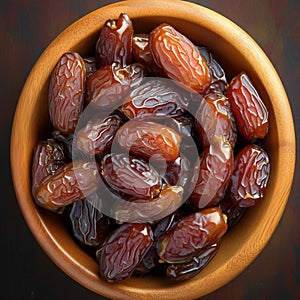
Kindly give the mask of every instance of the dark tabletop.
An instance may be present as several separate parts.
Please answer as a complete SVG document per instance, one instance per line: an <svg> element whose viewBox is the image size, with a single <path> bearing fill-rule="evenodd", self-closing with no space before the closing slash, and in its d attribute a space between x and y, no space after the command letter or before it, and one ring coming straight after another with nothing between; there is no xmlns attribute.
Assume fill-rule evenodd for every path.
<svg viewBox="0 0 300 300"><path fill-rule="evenodd" d="M91 0L87 1L67 0L52 1L46 0L4 0L0 2L1 73L0 85L1 91L0 108L1 116L1 211L0 215L1 229L1 246L0 271L2 278L1 299L71 299L105 299L79 285L61 271L43 252L31 234L20 212L14 192L10 173L9 158L9 142L14 111L23 85L30 70L42 52L55 36L78 18L99 7L116 1L109 0L103 1ZM277 70L286 89L294 117L296 130L299 134L300 118L300 63L300 1L264 0L230 0L224 1L220 0L204 1L192 1L221 13L235 22L252 36L267 54ZM217 299L300 299L300 197L299 170L297 165L293 186L285 212L273 236L262 252L246 270L230 283L202 299L208 300Z"/></svg>

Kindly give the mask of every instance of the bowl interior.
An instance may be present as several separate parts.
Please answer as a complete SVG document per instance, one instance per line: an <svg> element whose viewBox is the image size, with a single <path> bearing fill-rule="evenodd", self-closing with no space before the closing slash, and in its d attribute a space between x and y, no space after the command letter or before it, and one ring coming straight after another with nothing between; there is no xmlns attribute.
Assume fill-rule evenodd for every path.
<svg viewBox="0 0 300 300"><path fill-rule="evenodd" d="M288 198L293 176L295 160L295 146L293 122L288 101L284 89L276 72L263 52L247 34L227 19L205 8L189 3L173 1L160 1L154 6L152 1L126 1L99 9L86 16L69 27L50 44L35 65L24 86L15 115L11 143L11 166L14 184L19 204L26 221L42 248L59 267L78 282L95 292L111 298L137 298L157 297L171 299L200 297L224 285L240 273L260 252L271 236L282 214ZM148 32L157 25L163 22L168 22L192 40L195 44L207 46L225 69L228 81L242 70L247 72L265 102L270 114L270 131L263 145L270 155L271 167L271 174L268 188L263 201L247 213L240 223L223 238L219 252L206 268L195 278L186 282L176 283L167 280L157 274L142 278L132 278L125 282L113 285L100 280L98 275L99 265L76 244L59 217L36 206L31 196L31 160L34 147L39 140L47 138L50 133L50 123L47 110L47 94L50 74L61 55L68 50L77 51L84 57L93 55L94 47L100 29L108 18L117 18L121 12L126 12L134 23L135 32ZM278 178L285 178L284 182Z"/></svg>

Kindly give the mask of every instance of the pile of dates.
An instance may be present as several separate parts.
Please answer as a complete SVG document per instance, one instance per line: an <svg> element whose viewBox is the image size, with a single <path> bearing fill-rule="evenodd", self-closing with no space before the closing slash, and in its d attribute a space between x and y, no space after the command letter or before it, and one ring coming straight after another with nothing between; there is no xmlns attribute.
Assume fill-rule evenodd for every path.
<svg viewBox="0 0 300 300"><path fill-rule="evenodd" d="M164 272L168 278L179 281L190 279L199 273L217 253L222 237L232 226L236 225L249 207L258 204L263 198L270 172L270 162L261 142L269 130L268 111L248 75L243 70L228 82L225 72L208 48L196 45L171 25L162 23L146 34L135 33L131 19L124 13L117 19L109 19L101 30L92 55L84 58L77 52L63 53L51 75L49 86L48 101L49 116L52 124L51 134L36 145L33 155L32 170L32 194L38 205L64 217L75 240L98 261L101 278L110 282L120 282L132 276L143 276L153 271Z"/></svg>

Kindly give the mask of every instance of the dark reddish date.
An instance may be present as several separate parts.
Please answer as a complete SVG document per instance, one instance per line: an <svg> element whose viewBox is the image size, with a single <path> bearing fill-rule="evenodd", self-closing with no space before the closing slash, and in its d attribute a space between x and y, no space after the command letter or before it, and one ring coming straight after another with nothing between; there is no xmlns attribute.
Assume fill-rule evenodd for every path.
<svg viewBox="0 0 300 300"><path fill-rule="evenodd" d="M263 198L266 187L269 179L270 171L270 161L267 152L259 146L254 144L250 144L243 148L236 156L234 164L234 169L231 180L230 189L230 197L235 204L236 205L242 207L247 207L252 206L256 204Z"/></svg>
<svg viewBox="0 0 300 300"><path fill-rule="evenodd" d="M200 93L204 93L211 83L211 75L207 63L194 44L185 36L180 33L169 24L163 23L152 30L149 37L151 52L156 62L163 70L169 78L178 81Z"/></svg>
<svg viewBox="0 0 300 300"><path fill-rule="evenodd" d="M211 83L208 90L206 91L209 92L216 91L225 92L228 86L225 71L215 59L213 55L209 50L208 48L204 47L197 47L197 48L206 61L208 65L210 71L211 77Z"/></svg>
<svg viewBox="0 0 300 300"><path fill-rule="evenodd" d="M132 196L139 198L153 198L158 195L161 189L161 179L159 175L154 168L153 168L146 162L140 159L130 156L120 153L122 154L109 154L104 157L102 161L102 165L101 169L102 175L106 182L113 188L117 190Z"/></svg>
<svg viewBox="0 0 300 300"><path fill-rule="evenodd" d="M153 234L150 226L142 223L125 223L119 227L108 237L103 246L98 252L97 255L100 266L100 272L101 278L111 282L116 282L125 280L129 278L146 253L150 248L153 242Z"/></svg>
<svg viewBox="0 0 300 300"><path fill-rule="evenodd" d="M154 199L149 198L149 199L134 198L127 201L123 201L118 203L114 206L112 210L115 220L119 223L131 222L132 223L141 222L145 222L152 223L162 219L175 211L180 207L182 203L183 189L181 186L164 186L159 195Z"/></svg>
<svg viewBox="0 0 300 300"><path fill-rule="evenodd" d="M117 63L112 63L111 65L105 66L96 71L96 72L87 79L87 86L86 99L87 103L91 103L97 108L102 109L106 109L117 108L121 104L121 100L127 92L131 85L136 84L143 78L144 74L144 67L139 64L133 64L123 67Z"/></svg>
<svg viewBox="0 0 300 300"><path fill-rule="evenodd" d="M193 256L197 254L209 245L218 242L227 230L226 217L219 208L215 207L205 209L182 218L157 244L157 248L160 259L161 262L176 263L181 263L189 261Z"/></svg>
<svg viewBox="0 0 300 300"><path fill-rule="evenodd" d="M91 120L87 122L85 126L77 132L76 137L76 146L81 150L90 155L100 154L106 151L111 145L113 141L115 134L122 124L122 120L116 115L112 115L104 118L97 116Z"/></svg>
<svg viewBox="0 0 300 300"><path fill-rule="evenodd" d="M125 123L116 133L116 138L120 146L134 155L142 158L146 160L150 159L158 161L163 160L167 162L172 162L178 157L181 138L178 133L169 127L150 121L136 118Z"/></svg>
<svg viewBox="0 0 300 300"><path fill-rule="evenodd" d="M149 34L134 34L133 39L132 50L133 56L136 62L143 64L146 68L148 76L161 77L166 77L165 73L162 70L156 63L153 58L150 48L149 43Z"/></svg>
<svg viewBox="0 0 300 300"><path fill-rule="evenodd" d="M83 109L84 103L84 98L86 79L86 69L84 61L78 53L72 52L64 53L51 74L48 94L48 108L50 119L55 129L66 135L74 132L75 129Z"/></svg>
<svg viewBox="0 0 300 300"><path fill-rule="evenodd" d="M249 77L245 72L242 72L236 76L230 83L227 90L227 96L231 106L234 116L236 120L237 127L242 135L248 140L252 140L256 138L264 138L268 132L269 128L268 111L265 105L257 91L253 85Z"/></svg>
<svg viewBox="0 0 300 300"><path fill-rule="evenodd" d="M182 281L190 279L194 277L201 272L214 257L218 251L220 243L215 243L209 245L202 250L198 253L190 260L184 263L174 264L169 265L166 270L166 274L168 278L177 281Z"/></svg>
<svg viewBox="0 0 300 300"><path fill-rule="evenodd" d="M95 73L98 69L97 64L96 66L96 61L95 57L86 57L88 58L83 58L85 64L86 70L86 77L89 77Z"/></svg>
<svg viewBox="0 0 300 300"><path fill-rule="evenodd" d="M83 199L72 204L72 206L68 215L71 225L73 235L78 242L82 245L88 247L100 247L108 234L110 230L111 226L111 222L109 218L101 213L94 205L89 199Z"/></svg>
<svg viewBox="0 0 300 300"><path fill-rule="evenodd" d="M124 66L131 64L132 50L133 26L131 20L125 13L121 13L118 19L111 19L107 20L104 26L101 30L98 40L96 44L95 55L98 68L109 65L113 63L118 63Z"/></svg>
<svg viewBox="0 0 300 300"><path fill-rule="evenodd" d="M92 194L100 187L101 181L99 177L98 168L95 163L78 160L67 164L61 168L53 175L46 177L35 192L35 199L39 205L47 209L55 211L67 205L84 198Z"/></svg>
<svg viewBox="0 0 300 300"><path fill-rule="evenodd" d="M194 189L190 196L189 200L193 208L196 210L209 206L217 205L223 198L231 178L234 166L234 157L232 148L229 142L221 137L217 137L210 146L204 149L200 156L200 163L196 165L192 179L191 179Z"/></svg>
<svg viewBox="0 0 300 300"><path fill-rule="evenodd" d="M122 106L122 110L127 117L131 119L138 117L151 116L166 116L172 117L184 114L189 102L188 93L173 82L168 79L162 78L148 78L146 77L141 84L132 89L126 97Z"/></svg>
<svg viewBox="0 0 300 300"><path fill-rule="evenodd" d="M31 175L32 173L32 192L34 196L36 190L44 179L49 175L54 175L60 167L64 165L66 161L64 150L61 146L52 139L47 139L46 141L42 141L37 144L34 150L33 157Z"/></svg>
<svg viewBox="0 0 300 300"><path fill-rule="evenodd" d="M235 120L232 113L230 105L226 97L222 93L218 92L212 92L204 97L200 104L199 108L196 114L196 128L203 146L204 147L208 147L212 143L212 139L216 136L222 136L228 140L233 148L234 148L237 138L237 133Z"/></svg>

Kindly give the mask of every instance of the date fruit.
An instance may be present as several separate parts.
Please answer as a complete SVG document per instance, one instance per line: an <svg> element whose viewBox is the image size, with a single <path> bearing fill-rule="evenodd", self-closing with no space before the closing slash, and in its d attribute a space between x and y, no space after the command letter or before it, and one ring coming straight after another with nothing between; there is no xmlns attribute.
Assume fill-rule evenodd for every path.
<svg viewBox="0 0 300 300"><path fill-rule="evenodd" d="M125 123L116 133L116 139L121 147L136 156L147 160L152 159L157 161L164 160L167 162L173 162L179 155L179 149L181 141L181 138L177 132L169 127L150 121L136 118Z"/></svg>
<svg viewBox="0 0 300 300"><path fill-rule="evenodd" d="M153 242L153 235L151 227L149 225L141 223L125 223L117 228L105 241L103 247L98 250L97 255L98 261L100 265L100 274L102 279L111 282L116 282L125 280L129 278L146 253L150 248Z"/></svg>
<svg viewBox="0 0 300 300"><path fill-rule="evenodd" d="M66 135L74 132L83 109L86 80L86 69L85 64L81 56L75 52L69 52L64 54L63 54L59 61L52 72L50 79L48 94L48 108L50 119L55 129Z"/></svg>
<svg viewBox="0 0 300 300"><path fill-rule="evenodd" d="M211 75L207 63L194 44L185 36L176 30L175 28L168 24L162 23L151 31L149 39L151 52L157 65L163 69L163 70L169 78L180 82L188 87L193 89L201 94L203 94L209 86L211 82Z"/></svg>
<svg viewBox="0 0 300 300"><path fill-rule="evenodd" d="M123 153L116 154L112 153L105 156L102 161L101 173L106 182L113 188L126 194L139 198L154 198L160 193L161 187L161 178L154 168L152 167L146 162Z"/></svg>
<svg viewBox="0 0 300 300"><path fill-rule="evenodd" d="M251 140L258 138L264 138L268 132L269 128L268 111L265 105L251 81L247 74L245 72L241 72L231 81L228 87L227 92L227 96L229 101L236 121L237 127L240 132L246 139Z"/></svg>
<svg viewBox="0 0 300 300"><path fill-rule="evenodd" d="M213 92L206 95L201 102L198 110L196 114L196 127L199 137L199 139L202 143L203 147L208 147L212 143L212 139L216 136L222 136L227 139L234 149L237 137L237 133L235 120L232 113L230 105L226 97L222 93L218 92Z"/></svg>
<svg viewBox="0 0 300 300"><path fill-rule="evenodd" d="M35 199L39 205L47 209L55 211L63 207L76 201L81 200L95 192L100 186L101 182L99 175L97 164L91 162L78 160L67 164L61 168L53 175L46 177L37 189L35 193Z"/></svg>
<svg viewBox="0 0 300 300"><path fill-rule="evenodd" d="M211 208L207 208L200 211L184 217L157 243L157 248L160 259L161 262L176 263L182 263L190 260L201 251L209 245L212 244L217 243L227 230L226 217L219 208L215 207Z"/></svg>
<svg viewBox="0 0 300 300"><path fill-rule="evenodd" d="M164 186L159 195L154 199L148 198L150 199L133 198L128 201L124 201L120 202L112 209L115 220L119 223L123 223L128 222L132 223L141 222L145 222L152 223L156 221L160 220L177 210L182 204L183 188L180 186Z"/></svg>
<svg viewBox="0 0 300 300"><path fill-rule="evenodd" d="M223 198L230 181L233 172L234 164L234 157L232 148L227 140L221 137L215 138L214 137L214 142L201 153L200 158L200 164L196 165L191 181L194 189L190 196L189 201L194 209L198 210L205 207L217 205Z"/></svg>
<svg viewBox="0 0 300 300"><path fill-rule="evenodd" d="M118 107L123 97L127 92L131 85L138 84L144 75L144 67L139 64L133 64L123 67L117 63L113 63L99 69L92 75L87 79L86 98L87 103L90 103L96 107L96 108L105 110Z"/></svg>
<svg viewBox="0 0 300 300"><path fill-rule="evenodd" d="M111 19L107 20L104 26L101 30L96 46L95 55L98 68L116 63L118 63L123 66L131 64L132 50L133 26L131 20L125 13L121 13L118 19Z"/></svg>
<svg viewBox="0 0 300 300"><path fill-rule="evenodd" d="M236 156L234 164L234 169L231 180L230 187L230 196L235 205L242 207L247 207L252 206L256 204L263 198L265 190L266 189L270 173L270 161L267 152L259 146L254 144L249 144L240 151Z"/></svg>
<svg viewBox="0 0 300 300"><path fill-rule="evenodd" d="M185 113L189 102L188 93L177 85L171 80L163 78L148 78L146 77L141 84L130 90L129 94L126 97L122 106L122 110L127 117L131 119L138 117L151 116L163 116L172 117L181 115Z"/></svg>

